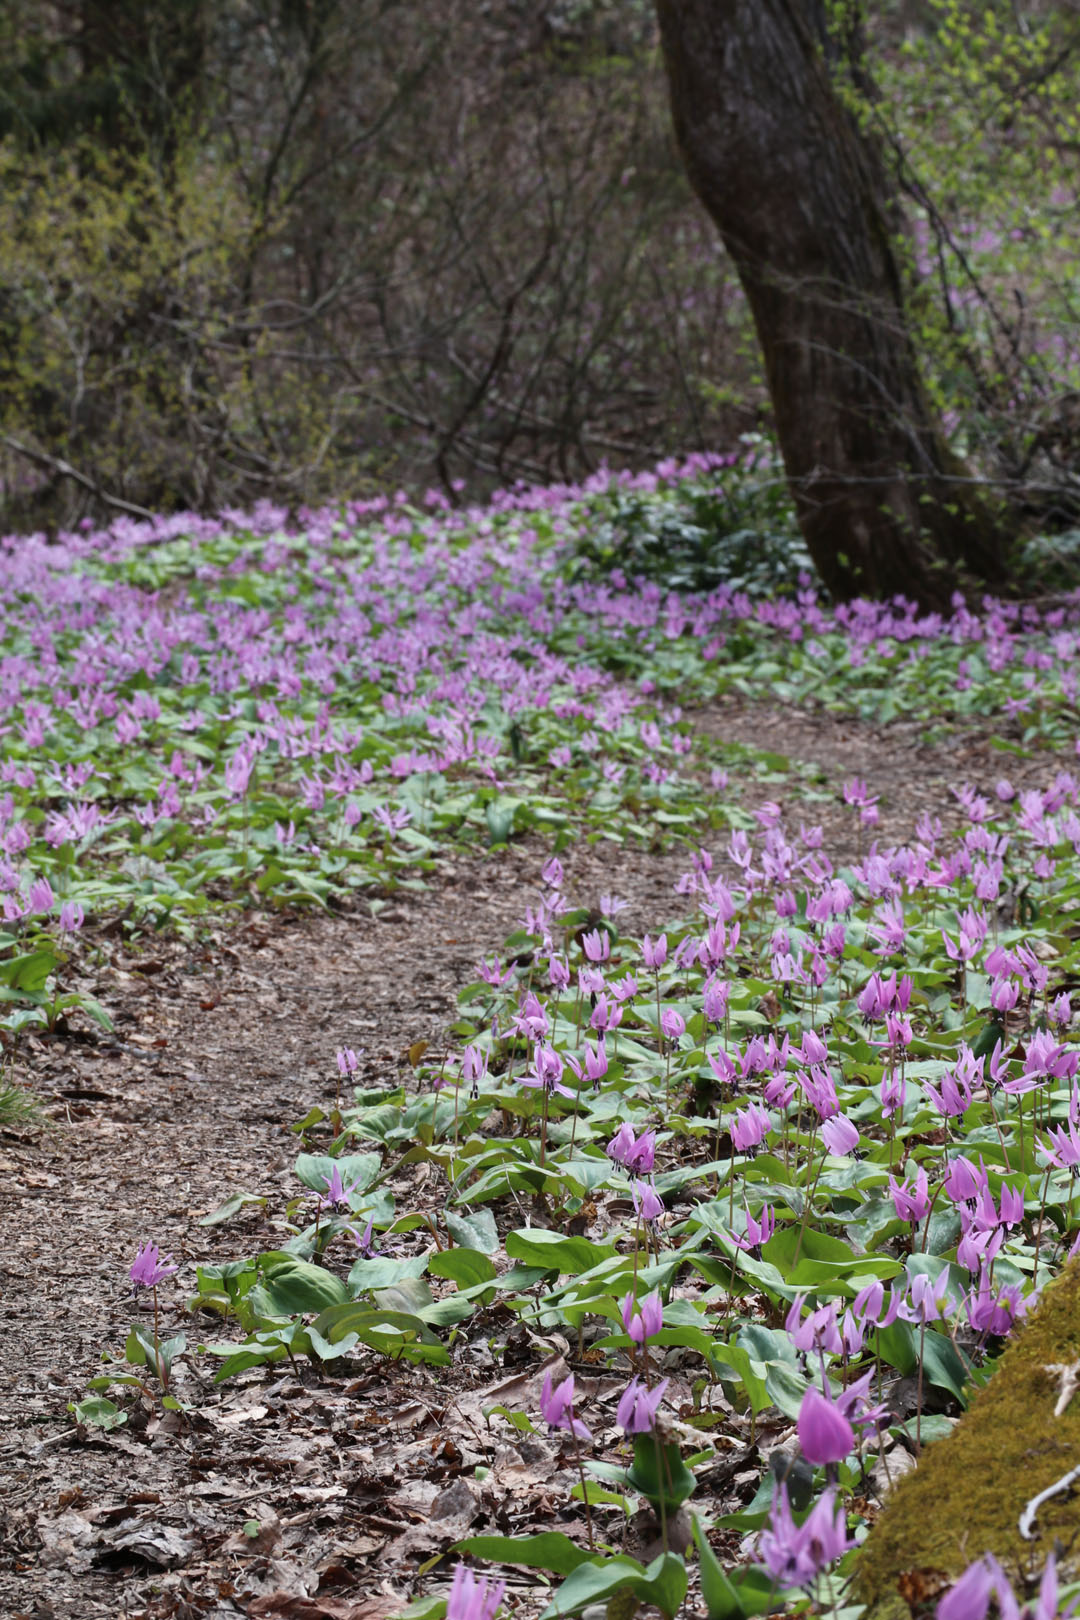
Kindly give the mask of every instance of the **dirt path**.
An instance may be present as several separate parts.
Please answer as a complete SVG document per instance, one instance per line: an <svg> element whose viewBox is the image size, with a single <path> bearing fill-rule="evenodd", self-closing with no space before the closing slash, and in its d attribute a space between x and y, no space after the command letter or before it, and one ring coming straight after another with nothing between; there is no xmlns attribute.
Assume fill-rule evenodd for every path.
<svg viewBox="0 0 1080 1620"><path fill-rule="evenodd" d="M488 1352L440 1381L427 1371L381 1367L351 1380L251 1374L217 1390L205 1370L184 1373L183 1393L198 1404L190 1423L175 1416L105 1435L74 1429L66 1404L81 1395L105 1346L122 1347L132 1315L126 1273L138 1242L151 1237L183 1263L177 1300L192 1286L196 1261L229 1259L277 1243L284 1197L295 1192L293 1122L333 1097L336 1047L362 1048L361 1082L398 1082L411 1041L443 1042L458 991L482 956L496 952L537 892L545 852L531 840L499 855L446 861L428 892L395 897L379 915L248 918L198 948L157 941L131 956L106 936L90 982L117 1019L117 1036L34 1044L21 1070L42 1098L50 1121L43 1130L0 1133L4 1242L0 1258L0 1453L6 1526L0 1570L0 1612L42 1620L129 1616L293 1616L308 1620L378 1620L411 1595L415 1564L448 1543L428 1526L433 1507L454 1529L464 1475L500 1460L489 1437L460 1428L472 1391L506 1376ZM973 735L939 751L920 747L914 727L893 726L883 733L843 720L733 704L694 717L710 734L821 764L830 781L800 818L822 823L833 860L850 856L851 812L834 801L839 778L859 773L882 798L882 842L909 837L921 812L949 815L954 782L1047 782L1068 760L1013 761ZM586 905L613 890L631 903L618 922L628 935L662 926L685 909L672 887L688 861L682 851L657 856L603 845L566 852L567 894ZM267 1196L270 1204L219 1228L196 1223L235 1190ZM523 1445L510 1456L514 1488L542 1489L552 1466ZM197 1342L215 1331L175 1312L165 1325ZM420 1166L409 1189L413 1208L439 1195ZM789 795L748 782L744 802Z"/></svg>

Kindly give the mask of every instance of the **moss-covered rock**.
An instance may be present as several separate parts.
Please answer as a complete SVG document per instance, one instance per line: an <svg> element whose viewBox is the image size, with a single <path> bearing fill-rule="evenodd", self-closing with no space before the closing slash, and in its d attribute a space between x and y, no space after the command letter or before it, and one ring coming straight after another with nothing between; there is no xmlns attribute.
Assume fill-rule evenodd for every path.
<svg viewBox="0 0 1080 1620"><path fill-rule="evenodd" d="M955 1579L972 1561L991 1550L1014 1576L1041 1569L1048 1554L1057 1548L1061 1573L1066 1580L1080 1576L1080 1488L1054 1496L1038 1509L1031 1541L1021 1538L1018 1521L1031 1499L1080 1464L1080 1391L1058 1418L1053 1415L1063 1385L1048 1366L1070 1364L1080 1359L1080 1262L1073 1262L1048 1289L1005 1353L999 1368L950 1436L927 1449L918 1468L898 1483L858 1557L855 1574L856 1594L876 1612L885 1603L894 1614L896 1597L920 1590L924 1571Z"/></svg>

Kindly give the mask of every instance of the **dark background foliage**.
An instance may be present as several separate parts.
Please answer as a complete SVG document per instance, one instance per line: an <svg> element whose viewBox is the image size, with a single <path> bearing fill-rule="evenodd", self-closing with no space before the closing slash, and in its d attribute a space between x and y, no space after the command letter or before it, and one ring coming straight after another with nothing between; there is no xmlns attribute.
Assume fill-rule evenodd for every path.
<svg viewBox="0 0 1080 1620"><path fill-rule="evenodd" d="M770 421L755 337L738 280L688 182L674 146L652 7L643 0L450 0L437 7L413 0L10 0L0 19L0 513L4 528L56 527L122 510L218 509L268 499L291 506L388 487L469 499L516 480L579 480L602 464L642 466L668 453L727 447ZM874 91L861 110L905 191L915 317L935 394L982 470L1069 514L1078 456L1078 359L1067 326L1076 309L1068 220L1075 203L1075 14L1066 6L910 0L868 7Z"/></svg>

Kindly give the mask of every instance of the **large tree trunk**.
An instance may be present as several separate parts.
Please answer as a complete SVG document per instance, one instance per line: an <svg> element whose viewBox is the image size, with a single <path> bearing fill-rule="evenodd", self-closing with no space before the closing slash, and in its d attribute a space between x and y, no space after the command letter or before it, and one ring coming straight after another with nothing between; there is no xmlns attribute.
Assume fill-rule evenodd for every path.
<svg viewBox="0 0 1080 1620"><path fill-rule="evenodd" d="M902 594L939 607L965 577L994 582L1003 576L1002 539L998 518L964 480L964 470L950 454L926 396L904 309L900 275L892 243L898 217L882 163L833 86L829 73L840 70L844 47L828 37L822 0L656 0L675 127L692 183L721 232L748 298L762 348L780 445L806 543L828 588L837 596ZM857 74L857 55L846 56L847 68Z"/></svg>

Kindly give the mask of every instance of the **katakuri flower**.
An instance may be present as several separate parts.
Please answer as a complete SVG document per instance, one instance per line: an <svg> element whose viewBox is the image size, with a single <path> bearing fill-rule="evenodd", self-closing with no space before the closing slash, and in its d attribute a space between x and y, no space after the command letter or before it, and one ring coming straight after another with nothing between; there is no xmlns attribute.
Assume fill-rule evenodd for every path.
<svg viewBox="0 0 1080 1620"><path fill-rule="evenodd" d="M493 1620L506 1592L506 1580L497 1581L477 1576L463 1564L459 1563L455 1571L446 1609L446 1620Z"/></svg>
<svg viewBox="0 0 1080 1620"><path fill-rule="evenodd" d="M129 1275L135 1291L140 1288L151 1289L155 1288L162 1282L179 1271L179 1267L172 1263L172 1255L160 1256L158 1246L150 1241L139 1248L135 1260L129 1269Z"/></svg>
<svg viewBox="0 0 1080 1620"><path fill-rule="evenodd" d="M890 1175L888 1184L891 1197L899 1219L914 1223L922 1222L930 1209L930 1201L926 1168L919 1166L914 1182L908 1179L899 1184Z"/></svg>
<svg viewBox="0 0 1080 1620"><path fill-rule="evenodd" d="M732 1241L740 1250L751 1250L770 1239L775 1231L776 1220L774 1210L769 1206L762 1206L759 1218L752 1216L744 1204L745 1224L745 1234L731 1234Z"/></svg>
<svg viewBox="0 0 1080 1620"><path fill-rule="evenodd" d="M667 1379L662 1380L650 1390L635 1376L624 1392L618 1404L616 1415L617 1421L627 1434L650 1433L655 1425L656 1415L668 1383Z"/></svg>
<svg viewBox="0 0 1080 1620"><path fill-rule="evenodd" d="M828 1398L814 1385L809 1385L802 1400L798 1421L798 1432L801 1449L807 1460L819 1466L842 1461L854 1448L854 1433L850 1422L839 1410L834 1402Z"/></svg>
<svg viewBox="0 0 1080 1620"><path fill-rule="evenodd" d="M635 1211L642 1220L647 1222L657 1219L664 1211L664 1203L651 1185L643 1179L634 1179L631 1184L631 1196Z"/></svg>
<svg viewBox="0 0 1080 1620"><path fill-rule="evenodd" d="M847 1535L845 1513L838 1508L833 1490L825 1491L801 1525L796 1525L791 1509L786 1484L781 1484L774 1489L768 1527L761 1532L758 1543L758 1554L773 1579L781 1586L806 1586L847 1551L852 1544Z"/></svg>
<svg viewBox="0 0 1080 1620"><path fill-rule="evenodd" d="M663 1307L659 1291L655 1291L638 1303L632 1293L627 1293L622 1300L620 1308L623 1325L631 1340L640 1345L660 1332L663 1326Z"/></svg>
<svg viewBox="0 0 1080 1620"><path fill-rule="evenodd" d="M574 1375L570 1375L554 1388L550 1371L545 1379L540 1399L541 1413L550 1426L567 1430L580 1440L592 1440L592 1435L587 1425L573 1414L574 1386Z"/></svg>
<svg viewBox="0 0 1080 1620"><path fill-rule="evenodd" d="M326 1187L323 1193L317 1196L317 1207L320 1212L326 1209L349 1209L350 1196L357 1186L355 1182L345 1186L339 1167L335 1162L328 1178L326 1178Z"/></svg>

